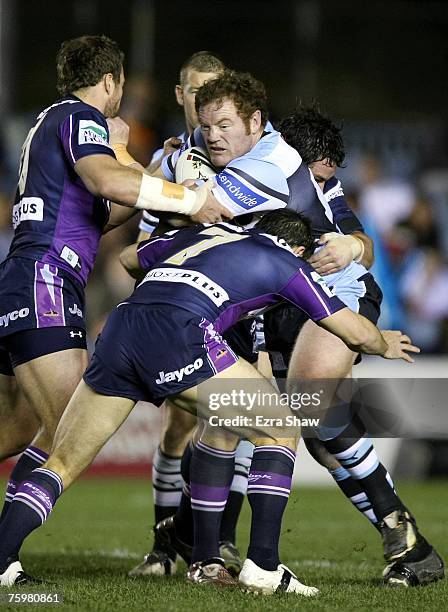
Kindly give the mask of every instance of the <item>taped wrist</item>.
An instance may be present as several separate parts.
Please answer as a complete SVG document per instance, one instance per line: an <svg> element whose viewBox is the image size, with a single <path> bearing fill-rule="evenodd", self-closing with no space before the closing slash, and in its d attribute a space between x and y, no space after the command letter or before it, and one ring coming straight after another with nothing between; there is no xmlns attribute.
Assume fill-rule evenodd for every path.
<svg viewBox="0 0 448 612"><path fill-rule="evenodd" d="M145 210L154 210L174 212L187 215L193 215L201 208L206 198L206 193L199 191L194 191L182 186L158 178L143 174L139 195L135 207Z"/></svg>
<svg viewBox="0 0 448 612"><path fill-rule="evenodd" d="M125 144L121 143L111 145L114 151L117 160L121 165L128 166L138 162L128 153L128 152Z"/></svg>

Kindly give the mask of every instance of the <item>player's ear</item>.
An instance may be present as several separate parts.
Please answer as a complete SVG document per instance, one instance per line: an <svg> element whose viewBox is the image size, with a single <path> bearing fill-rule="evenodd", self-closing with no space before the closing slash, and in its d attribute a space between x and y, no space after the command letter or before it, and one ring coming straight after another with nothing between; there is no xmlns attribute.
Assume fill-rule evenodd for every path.
<svg viewBox="0 0 448 612"><path fill-rule="evenodd" d="M180 106L183 106L184 104L184 96L183 87L179 84L175 86L175 94L177 102Z"/></svg>
<svg viewBox="0 0 448 612"><path fill-rule="evenodd" d="M258 132L261 126L261 112L260 110L256 110L252 115L250 119L250 131L253 135L254 134Z"/></svg>
<svg viewBox="0 0 448 612"><path fill-rule="evenodd" d="M103 76L103 81L105 90L108 95L109 95L113 92L115 85L115 83L114 78L112 73L108 73Z"/></svg>

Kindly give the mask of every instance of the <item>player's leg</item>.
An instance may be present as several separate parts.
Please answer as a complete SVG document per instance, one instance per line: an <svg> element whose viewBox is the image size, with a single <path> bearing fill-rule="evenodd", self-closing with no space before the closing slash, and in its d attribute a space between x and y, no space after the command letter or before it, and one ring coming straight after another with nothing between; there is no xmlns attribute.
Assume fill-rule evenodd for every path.
<svg viewBox="0 0 448 612"><path fill-rule="evenodd" d="M186 494L182 495L183 482L181 466L188 472L191 452L188 444L197 421L182 404L182 397L173 396L165 401L165 424L160 443L153 459L152 477L155 521L156 525L167 517L174 515L181 504L183 508L189 508L190 502L185 499ZM236 526L247 489L247 479L253 446L246 441L242 441L237 448L235 459L235 471L221 524L220 543L220 554L225 560L227 569L234 575L238 574L243 564L235 544ZM177 570L176 553L168 544L158 541L156 533L152 550L144 556L143 561L129 571L129 577L153 575L173 575ZM255 321L245 320L238 323L224 334L224 338L234 352L251 363L257 362L255 327ZM191 519L188 542L191 544L193 528ZM182 516L186 517L187 512L181 511Z"/></svg>
<svg viewBox="0 0 448 612"><path fill-rule="evenodd" d="M311 321L307 321L303 326L300 332L290 359L289 379L313 378L318 379L341 379L351 375L352 367L357 355L349 350L343 342ZM304 430L305 443L311 455L322 465L326 467L340 489L358 511L365 515L375 526L378 522L368 495L359 481L355 478L351 474L325 446L323 442L314 436L309 438ZM386 494L393 485L390 475L385 471L386 481L381 480L387 485Z"/></svg>
<svg viewBox="0 0 448 612"><path fill-rule="evenodd" d="M176 513L181 502L184 483L182 476L182 458L187 448L197 422L196 417L176 406L175 402L171 397L164 402L165 418L164 428L159 445L153 457L152 474L152 483L154 507L155 525ZM177 553L170 545L158 540L155 534L152 550L144 556L143 561L128 572L129 577L156 575L158 576L173 575L177 570Z"/></svg>
<svg viewBox="0 0 448 612"><path fill-rule="evenodd" d="M87 365L87 351L83 348L74 348L45 354L15 366L14 371L16 382L28 406L38 423L38 432L17 462L8 480L7 494L2 512L2 518L6 515L11 498L19 484L26 478L31 471L44 463L48 456L59 420ZM31 330L17 333L8 342L13 361L25 359L30 346L40 343L40 350L49 350L52 341L61 334L69 335L69 329L61 328ZM21 428L23 422L18 422L16 427Z"/></svg>
<svg viewBox="0 0 448 612"><path fill-rule="evenodd" d="M17 481L21 479L22 472L27 473L35 467L33 450L30 444L38 429L38 420L30 408L17 384L14 376L0 375L0 439L1 459L7 458L27 449L26 454L18 462L9 479L0 516L0 522L7 513L17 485ZM26 463L31 463L28 472Z"/></svg>
<svg viewBox="0 0 448 612"><path fill-rule="evenodd" d="M427 541L420 535L414 519L403 504L395 491L391 477L376 455L371 439L367 437L365 427L357 416L332 431L321 427L317 432L326 449L340 464L342 469L335 470L334 476L349 474L351 479L343 478L341 482L348 481L352 488L354 480L361 487L366 497L364 503L370 503L383 539L384 555L387 561L393 562L398 559L410 562L421 562L428 558L430 566L437 565L435 576L440 577L439 558ZM298 337L291 359L289 374L290 378L341 379L349 373L355 355L337 338L308 320ZM354 502L364 499L357 494L352 501L359 510L363 511L367 506L361 507ZM345 404L336 407L337 411L350 413ZM420 572L421 568L417 566L416 571L425 576L425 581L429 581L428 572ZM303 355L309 356L305 363Z"/></svg>
<svg viewBox="0 0 448 612"><path fill-rule="evenodd" d="M196 445L192 449L189 473L184 475L191 497L191 505L194 523L194 536L189 579L196 582L230 583L219 560L219 523L233 476L234 450L238 436L250 438L265 451L255 456L252 467L254 481L259 478L269 480L270 486L254 485L250 501L252 516L250 555L242 569L245 588L273 593L283 582L285 590L313 596L318 590L302 585L292 573L281 565L278 556L278 543L282 518L289 494L297 441L296 435L279 426L255 426L237 427L229 433L225 433L209 421ZM237 363L215 376L214 380L251 378L255 384L250 390L256 389L261 397L277 396L274 387L247 362L240 359ZM183 557L187 556L185 544L189 534L182 530L184 525L183 518L178 512L173 522L169 518L158 527ZM197 396L191 388L188 393L193 394L192 403L199 405L198 412L204 415L208 412L206 393L202 393L200 384ZM277 405L276 414L283 423L290 409ZM224 415L231 419L241 413L241 407L231 406ZM262 407L257 407L262 416Z"/></svg>
<svg viewBox="0 0 448 612"><path fill-rule="evenodd" d="M0 461L17 454L25 449L35 436L38 428L38 421L25 399L23 393L20 389L14 376L0 373L0 420L1 424L0 433Z"/></svg>
<svg viewBox="0 0 448 612"><path fill-rule="evenodd" d="M181 496L183 483L181 473L181 462L182 456L197 424L196 418L187 412L180 409L168 398L164 403L165 415L165 423L159 446L153 459L153 483L155 518L156 523L175 513L179 505Z"/></svg>
<svg viewBox="0 0 448 612"><path fill-rule="evenodd" d="M225 560L227 569L237 577L242 566L242 561L239 550L236 546L236 527L247 491L248 477L253 450L253 446L250 442L241 440L236 449L234 475L231 485L225 509L221 520L220 539L220 554ZM224 333L224 338L235 353L260 371L258 363L257 319L251 318L241 320Z"/></svg>
<svg viewBox="0 0 448 612"><path fill-rule="evenodd" d="M118 397L103 396L95 392L81 380L61 419L54 438L54 445L51 455L43 466L34 470L18 487L9 511L0 527L0 577L2 586L9 586L17 581L18 568L11 559L27 535L46 521L58 498L89 465L106 442L116 431L127 417L135 404L134 400Z"/></svg>

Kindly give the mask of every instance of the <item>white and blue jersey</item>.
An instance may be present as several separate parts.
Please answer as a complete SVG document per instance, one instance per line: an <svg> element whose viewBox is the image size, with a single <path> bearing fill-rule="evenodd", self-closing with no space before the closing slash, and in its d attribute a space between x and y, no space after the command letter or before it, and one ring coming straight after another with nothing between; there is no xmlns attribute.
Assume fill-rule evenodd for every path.
<svg viewBox="0 0 448 612"><path fill-rule="evenodd" d="M241 222L245 223L251 219L244 216L287 207L303 214L310 220L314 237L318 238L325 232L343 232L342 226L348 227L348 218L352 215L353 222L350 231L362 230L362 227L343 199L344 205L334 191L324 194L317 184L311 172L297 151L285 142L277 130L265 131L256 145L244 155L231 161L215 178L216 185L213 190L213 194L221 204L231 210L235 217L242 217ZM183 150L192 146L207 147L200 128L196 128L182 148L163 159L161 168L166 179L174 182L174 171L176 163Z"/></svg>

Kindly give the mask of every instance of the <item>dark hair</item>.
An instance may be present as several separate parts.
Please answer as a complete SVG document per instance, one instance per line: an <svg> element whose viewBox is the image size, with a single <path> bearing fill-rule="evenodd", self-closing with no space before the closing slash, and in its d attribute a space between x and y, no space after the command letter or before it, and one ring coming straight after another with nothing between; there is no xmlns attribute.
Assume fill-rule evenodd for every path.
<svg viewBox="0 0 448 612"><path fill-rule="evenodd" d="M340 167L345 157L345 152L341 132L341 128L336 126L329 118L320 112L317 105L307 107L298 106L295 111L280 121L278 129L287 143L297 150L306 164L328 158L333 163Z"/></svg>
<svg viewBox="0 0 448 612"><path fill-rule="evenodd" d="M299 213L289 209L278 209L267 213L257 222L255 227L264 232L276 236L284 240L291 247L304 246L305 250L302 256L305 260L310 257L314 249L314 245L311 228L311 224L307 217Z"/></svg>
<svg viewBox="0 0 448 612"><path fill-rule="evenodd" d="M226 98L233 101L240 117L246 122L250 119L251 115L257 110L261 110L261 123L264 127L268 119L267 100L265 88L263 84L248 73L242 73L226 69L223 73L216 78L205 83L196 93L195 106L197 113L201 107L213 102L221 102Z"/></svg>
<svg viewBox="0 0 448 612"><path fill-rule="evenodd" d="M225 68L224 62L217 56L205 50L195 53L185 60L180 69L180 84L183 85L187 78L187 71L192 70L199 72L212 72L217 74L222 72Z"/></svg>
<svg viewBox="0 0 448 612"><path fill-rule="evenodd" d="M124 58L124 54L119 48L116 42L103 35L89 35L64 41L59 49L56 60L57 68L57 90L62 96L82 88L96 85L105 74L111 73L115 82L119 83Z"/></svg>

